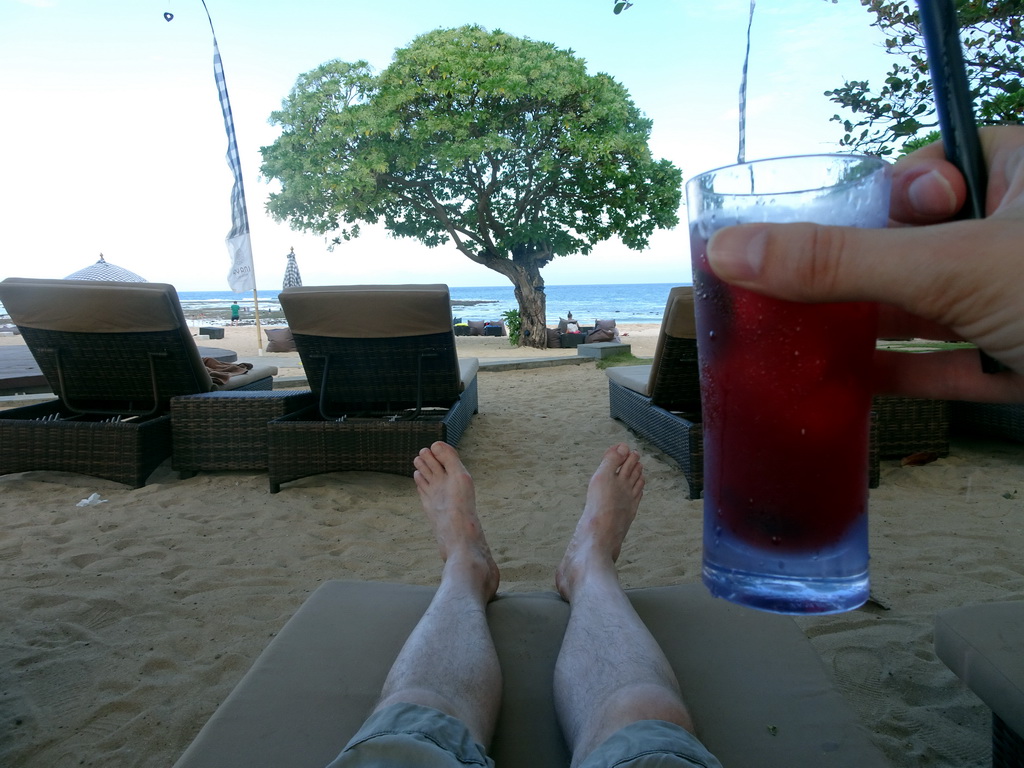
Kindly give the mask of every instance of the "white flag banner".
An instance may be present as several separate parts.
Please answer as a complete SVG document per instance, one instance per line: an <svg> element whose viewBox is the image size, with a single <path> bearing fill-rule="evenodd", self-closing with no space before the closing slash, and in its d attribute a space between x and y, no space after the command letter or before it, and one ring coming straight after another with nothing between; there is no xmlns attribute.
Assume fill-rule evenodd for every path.
<svg viewBox="0 0 1024 768"><path fill-rule="evenodd" d="M231 289L235 292L245 292L255 290L255 279L250 235L248 231L234 237L229 236L226 240L226 244L231 262L231 266L228 276L228 282Z"/></svg>
<svg viewBox="0 0 1024 768"><path fill-rule="evenodd" d="M227 161L233 176L233 184L231 196L232 227L226 238L226 243L231 263L228 279L229 286L235 292L255 291L256 287L248 217L240 162L233 119L222 62L212 22L204 0L203 4L207 14L213 36L214 54L214 72L228 140Z"/></svg>

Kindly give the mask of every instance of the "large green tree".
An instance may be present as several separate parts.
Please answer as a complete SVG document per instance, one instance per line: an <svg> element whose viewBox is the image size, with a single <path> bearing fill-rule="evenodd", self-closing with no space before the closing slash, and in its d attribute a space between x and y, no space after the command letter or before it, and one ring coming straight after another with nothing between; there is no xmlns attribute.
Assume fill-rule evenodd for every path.
<svg viewBox="0 0 1024 768"><path fill-rule="evenodd" d="M329 62L301 76L280 109L270 118L283 129L275 143L263 148L263 175L280 181L280 191L270 195L268 211L297 228L343 239L359 236L359 223L382 223L395 236L416 238L430 248L449 243L474 262L505 275L514 285L524 332L520 344L546 345L544 283L540 269L556 257L589 252L596 243L617 236L631 249L642 249L655 229L677 225L682 173L668 160L653 160L648 145L651 124L632 102L625 88L606 74L588 75L583 60L550 44L469 26L426 33L395 53L392 64L376 75L365 62Z"/></svg>
<svg viewBox="0 0 1024 768"><path fill-rule="evenodd" d="M889 154L911 141L915 144L932 135L937 125L932 86L916 2L889 0L860 0L875 18L872 24L884 31L886 49L898 57L877 91L867 80L852 80L824 94L853 114L833 116L845 129L840 143L861 151ZM1020 123L1024 117L1024 63L1022 56L1022 21L1024 17L1024 0L955 0L970 87L974 96L978 121L982 124Z"/></svg>

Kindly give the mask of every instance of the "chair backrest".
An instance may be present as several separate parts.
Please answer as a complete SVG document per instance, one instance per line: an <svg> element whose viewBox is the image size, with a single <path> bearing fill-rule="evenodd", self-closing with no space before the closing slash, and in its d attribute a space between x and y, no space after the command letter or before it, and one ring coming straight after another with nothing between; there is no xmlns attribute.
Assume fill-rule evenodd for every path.
<svg viewBox="0 0 1024 768"><path fill-rule="evenodd" d="M306 286L286 289L278 295L312 389L319 395L324 416L355 415L359 413L393 413L418 407L450 407L459 396L461 381L452 323L449 291L446 285Z"/></svg>
<svg viewBox="0 0 1024 768"><path fill-rule="evenodd" d="M169 284L8 278L0 283L0 301L17 326L52 390L71 409L87 412L142 413L168 409L170 397L211 391L213 385L183 315L175 289Z"/></svg>
<svg viewBox="0 0 1024 768"><path fill-rule="evenodd" d="M699 373L696 342L696 329L692 286L680 286L670 290L657 343L648 386L653 404L671 411L696 412L700 410Z"/></svg>

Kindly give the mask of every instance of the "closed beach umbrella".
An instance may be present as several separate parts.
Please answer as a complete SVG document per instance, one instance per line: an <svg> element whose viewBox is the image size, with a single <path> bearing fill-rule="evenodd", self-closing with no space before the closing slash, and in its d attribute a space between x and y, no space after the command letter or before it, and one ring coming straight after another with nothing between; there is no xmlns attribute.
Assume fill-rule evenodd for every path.
<svg viewBox="0 0 1024 768"><path fill-rule="evenodd" d="M64 279L126 282L148 282L146 279L129 270L105 261L101 253L100 258L96 263L69 275Z"/></svg>
<svg viewBox="0 0 1024 768"><path fill-rule="evenodd" d="M302 285L302 281L296 259L293 247L287 257L287 264L284 276L282 289L286 289L292 287L298 287Z"/></svg>

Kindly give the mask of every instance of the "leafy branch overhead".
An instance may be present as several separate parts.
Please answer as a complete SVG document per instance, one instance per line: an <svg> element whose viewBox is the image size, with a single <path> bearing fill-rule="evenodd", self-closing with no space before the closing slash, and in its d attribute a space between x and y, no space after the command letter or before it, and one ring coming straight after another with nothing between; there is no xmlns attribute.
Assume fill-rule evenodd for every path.
<svg viewBox="0 0 1024 768"><path fill-rule="evenodd" d="M392 64L378 74L365 62L331 61L301 76L280 109L270 117L282 129L279 139L263 149L263 175L280 181L280 190L270 195L268 211L296 228L333 236L336 242L358 236L360 223L382 223L394 236L416 238L429 248L449 244L471 260L505 275L517 288L526 344L544 328L543 285L539 270L556 257L588 253L596 243L616 236L631 249L644 248L655 228L675 226L681 197L681 172L668 161L653 159L647 146L651 126L619 83L606 74L587 74L583 60L550 44L468 26L426 33L395 53Z"/></svg>
<svg viewBox="0 0 1024 768"><path fill-rule="evenodd" d="M872 24L886 33L885 49L899 59L892 66L880 87L876 89L867 80L851 80L824 94L852 114L845 116L838 114L831 118L843 126L842 144L863 151L889 154L903 146L908 139L916 138L915 145L938 128L934 99L919 17L915 4L888 0L860 0L876 18ZM1019 0L956 0L957 12L970 87L975 98L977 117L980 124L1020 123L1024 117L1024 62L1021 58L1023 3Z"/></svg>

